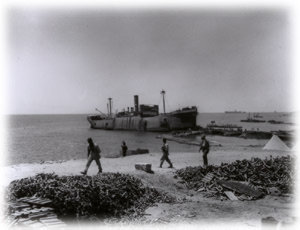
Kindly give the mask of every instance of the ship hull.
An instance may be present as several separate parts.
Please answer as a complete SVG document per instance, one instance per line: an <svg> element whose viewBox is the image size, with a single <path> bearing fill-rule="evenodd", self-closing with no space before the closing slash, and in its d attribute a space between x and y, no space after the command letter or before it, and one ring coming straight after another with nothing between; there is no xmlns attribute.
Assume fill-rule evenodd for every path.
<svg viewBox="0 0 300 230"><path fill-rule="evenodd" d="M175 112L167 114L161 114L156 116L150 117L131 116L123 117L119 117L103 119L92 119L93 116L88 116L88 120L91 126L91 128L95 129L118 130L148 131L159 132L164 132L174 130L188 129L190 128L192 129L196 127L197 110Z"/></svg>

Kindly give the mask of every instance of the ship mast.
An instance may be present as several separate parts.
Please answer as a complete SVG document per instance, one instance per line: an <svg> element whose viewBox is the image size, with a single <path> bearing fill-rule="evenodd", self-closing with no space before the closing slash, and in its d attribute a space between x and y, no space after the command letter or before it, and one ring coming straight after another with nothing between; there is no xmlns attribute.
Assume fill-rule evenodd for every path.
<svg viewBox="0 0 300 230"><path fill-rule="evenodd" d="M166 113L165 110L165 96L164 98L165 94L165 91L163 90L162 89L161 93L163 97L163 107L164 115Z"/></svg>

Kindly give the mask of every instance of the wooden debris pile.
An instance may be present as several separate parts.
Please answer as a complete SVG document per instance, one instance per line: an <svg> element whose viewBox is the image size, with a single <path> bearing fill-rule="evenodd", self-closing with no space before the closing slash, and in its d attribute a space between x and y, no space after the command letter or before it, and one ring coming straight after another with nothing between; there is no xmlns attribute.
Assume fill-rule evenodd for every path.
<svg viewBox="0 0 300 230"><path fill-rule="evenodd" d="M234 192L241 200L246 199L256 199L268 194L278 194L292 193L294 185L294 169L293 164L294 160L289 156L278 157L274 158L272 157L264 159L257 158L253 158L250 160L238 160L232 163L223 163L219 166L209 166L205 169L200 166L196 167L189 167L176 171L176 176L180 177L182 180L178 182L185 184L187 188L199 191L206 192L207 196L218 197L222 199L228 199L224 191L229 190Z"/></svg>
<svg viewBox="0 0 300 230"><path fill-rule="evenodd" d="M3 223L10 227L31 227L38 228L57 227L61 228L66 226L66 224L58 218L54 211L54 209L48 206L52 203L50 199L43 199L35 197L23 197L23 198L8 202L7 205L7 214L4 218Z"/></svg>
<svg viewBox="0 0 300 230"><path fill-rule="evenodd" d="M58 176L54 174L39 174L34 177L26 178L19 180L13 181L10 185L7 193L10 199L19 199L23 197L34 196L52 200L51 206L59 216L82 217L86 217L94 215L111 216L118 217L122 215L129 215L134 211L142 211L148 206L156 202L171 202L173 198L168 195L156 191L155 189L144 186L141 180L132 176L118 173L104 173L96 176Z"/></svg>

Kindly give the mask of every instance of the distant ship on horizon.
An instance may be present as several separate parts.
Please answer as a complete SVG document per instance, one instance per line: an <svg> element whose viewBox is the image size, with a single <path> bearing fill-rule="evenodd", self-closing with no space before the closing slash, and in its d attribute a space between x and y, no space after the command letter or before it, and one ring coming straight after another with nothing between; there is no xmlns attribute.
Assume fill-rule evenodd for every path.
<svg viewBox="0 0 300 230"><path fill-rule="evenodd" d="M232 111L225 111L225 113L247 113L245 111L241 111L236 110Z"/></svg>
<svg viewBox="0 0 300 230"><path fill-rule="evenodd" d="M253 122L257 123L262 122L260 123L267 122L265 120L255 119L253 117L252 118L250 113L249 112L247 119L240 120L240 122ZM262 117L261 115L260 117Z"/></svg>

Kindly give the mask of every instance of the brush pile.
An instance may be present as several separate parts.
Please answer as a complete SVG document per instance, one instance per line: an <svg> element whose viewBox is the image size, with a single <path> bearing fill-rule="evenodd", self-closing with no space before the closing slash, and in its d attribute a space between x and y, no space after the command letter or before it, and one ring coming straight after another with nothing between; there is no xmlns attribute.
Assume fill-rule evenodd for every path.
<svg viewBox="0 0 300 230"><path fill-rule="evenodd" d="M32 196L49 199L53 202L51 206L59 216L66 216L77 217L99 215L110 217L119 217L123 215L137 215L143 212L147 207L156 202L172 202L174 199L167 194L159 192L153 188L145 187L140 179L131 176L118 173L105 173L95 176L60 176L53 174L42 174L32 177L14 181L10 185L7 192L8 199L12 200Z"/></svg>
<svg viewBox="0 0 300 230"><path fill-rule="evenodd" d="M224 187L224 184L242 182L238 184L248 185L251 188L261 192L264 196L275 191L279 194L292 193L294 185L294 180L295 176L293 164L294 159L289 156L285 156L274 158L271 157L264 160L259 158L253 158L250 160L238 160L232 163L223 163L219 166L208 166L207 168L197 167L189 167L176 171L176 175L182 179L180 182L186 185L190 189L206 192L207 196L223 198L227 199L223 191L228 190L228 187ZM240 193L236 193L236 195L241 196L241 199L253 199L256 197L250 197ZM235 189L234 192L238 192Z"/></svg>

